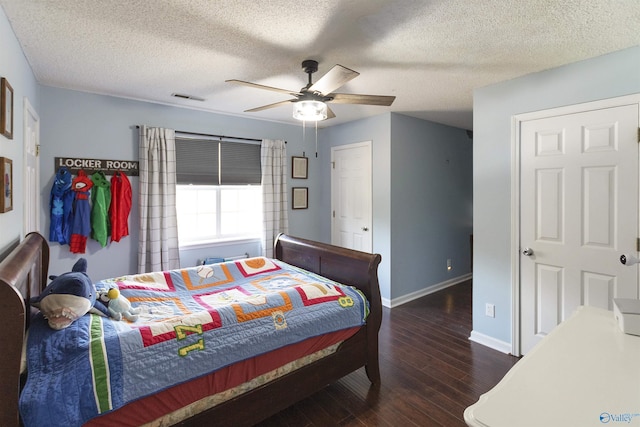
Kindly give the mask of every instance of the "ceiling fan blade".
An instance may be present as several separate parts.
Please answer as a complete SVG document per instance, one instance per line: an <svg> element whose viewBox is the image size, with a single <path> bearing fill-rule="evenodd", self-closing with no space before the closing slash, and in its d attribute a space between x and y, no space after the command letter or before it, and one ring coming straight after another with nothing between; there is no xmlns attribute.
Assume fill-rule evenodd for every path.
<svg viewBox="0 0 640 427"><path fill-rule="evenodd" d="M337 64L309 88L309 91L313 92L317 91L325 95L330 93L347 83L349 81L358 76L360 73L345 67Z"/></svg>
<svg viewBox="0 0 640 427"><path fill-rule="evenodd" d="M357 104L368 105L389 106L395 101L395 96L370 95L356 94L352 94L336 93L330 95L334 98L328 102L340 104Z"/></svg>
<svg viewBox="0 0 640 427"><path fill-rule="evenodd" d="M290 99L292 100L287 100L274 103L258 107L251 109L243 111L245 112L256 112L268 109L277 107L291 103L297 101L297 99Z"/></svg>
<svg viewBox="0 0 640 427"><path fill-rule="evenodd" d="M233 79L227 80L225 82L242 85L255 88L260 89L268 90L281 93L293 95L302 95L298 92L264 85Z"/></svg>
<svg viewBox="0 0 640 427"><path fill-rule="evenodd" d="M336 116L332 109L327 106L327 119L335 118Z"/></svg>

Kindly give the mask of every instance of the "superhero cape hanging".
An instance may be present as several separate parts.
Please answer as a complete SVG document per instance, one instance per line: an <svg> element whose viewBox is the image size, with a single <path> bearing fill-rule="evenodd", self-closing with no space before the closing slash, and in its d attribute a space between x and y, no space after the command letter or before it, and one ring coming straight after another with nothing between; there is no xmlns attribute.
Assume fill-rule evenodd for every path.
<svg viewBox="0 0 640 427"><path fill-rule="evenodd" d="M119 242L121 238L129 235L128 222L128 218L130 213L132 202L132 191L130 182L125 174L118 170L113 176L111 180L111 202L109 210L111 229L111 242Z"/></svg>
<svg viewBox="0 0 640 427"><path fill-rule="evenodd" d="M64 244L69 244L71 236L72 220L74 193L71 189L72 183L72 175L65 167L61 167L55 175L54 182L50 194L50 224L49 241Z"/></svg>
<svg viewBox="0 0 640 427"><path fill-rule="evenodd" d="M90 205L89 201L90 195L90 190L93 185L93 183L83 170L80 170L77 177L72 182L72 189L75 194L72 233L70 243L70 251L73 253L85 253L86 247L87 239L91 232L90 213Z"/></svg>
<svg viewBox="0 0 640 427"><path fill-rule="evenodd" d="M92 238L99 242L102 247L106 247L110 229L108 212L111 202L110 183L103 172L99 171L91 175L91 180L93 183L91 194L92 207L91 212L91 220Z"/></svg>

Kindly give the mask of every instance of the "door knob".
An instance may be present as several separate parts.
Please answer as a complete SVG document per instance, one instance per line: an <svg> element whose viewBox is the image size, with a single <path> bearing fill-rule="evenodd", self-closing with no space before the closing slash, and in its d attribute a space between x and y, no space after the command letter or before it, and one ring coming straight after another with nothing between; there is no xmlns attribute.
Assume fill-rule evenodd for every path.
<svg viewBox="0 0 640 427"><path fill-rule="evenodd" d="M534 251L530 248L524 248L522 252L522 254L526 256L530 256L533 255Z"/></svg>
<svg viewBox="0 0 640 427"><path fill-rule="evenodd" d="M630 254L622 254L619 259L622 264L625 265L632 265L640 263L640 259L639 259L634 256Z"/></svg>
<svg viewBox="0 0 640 427"><path fill-rule="evenodd" d="M368 227L362 227L363 232L364 231L368 231Z"/></svg>

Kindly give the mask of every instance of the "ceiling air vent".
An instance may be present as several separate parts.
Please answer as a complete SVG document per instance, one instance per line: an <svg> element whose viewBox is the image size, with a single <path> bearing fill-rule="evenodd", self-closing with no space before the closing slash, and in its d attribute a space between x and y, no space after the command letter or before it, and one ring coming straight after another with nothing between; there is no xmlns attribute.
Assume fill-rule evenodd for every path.
<svg viewBox="0 0 640 427"><path fill-rule="evenodd" d="M190 95L175 93L174 92L171 96L178 98L185 99L193 100L198 101L205 101L205 99L198 97Z"/></svg>

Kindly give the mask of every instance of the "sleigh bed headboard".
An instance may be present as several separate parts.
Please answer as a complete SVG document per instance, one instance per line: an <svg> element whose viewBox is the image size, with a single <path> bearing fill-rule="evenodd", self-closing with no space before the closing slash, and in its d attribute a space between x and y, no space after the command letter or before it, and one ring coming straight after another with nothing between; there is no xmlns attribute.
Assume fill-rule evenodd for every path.
<svg viewBox="0 0 640 427"><path fill-rule="evenodd" d="M37 233L30 233L25 238L0 264L0 314L2 318L2 351L0 351L0 394L3 400L3 406L17 409L13 411L0 411L0 425L5 426L18 425L19 416L17 411L20 386L20 363L25 332L29 322L31 310L27 302L30 297L38 295L46 285L49 261L49 248L43 236Z"/></svg>

